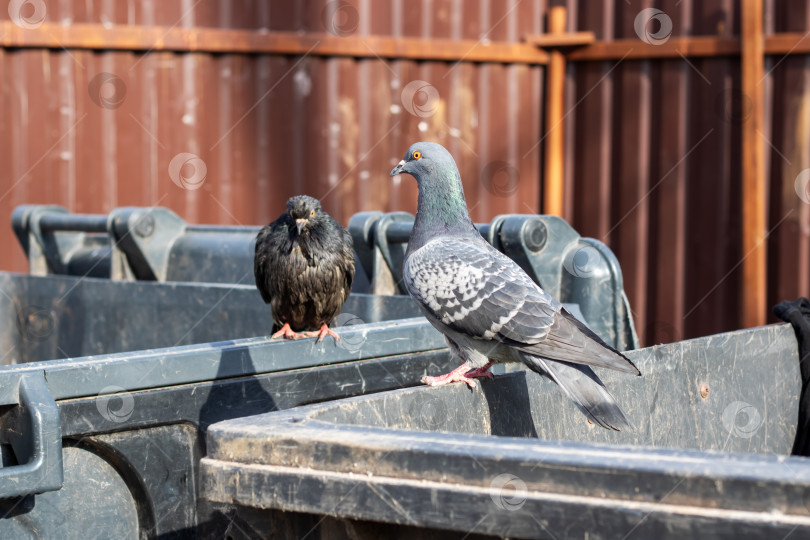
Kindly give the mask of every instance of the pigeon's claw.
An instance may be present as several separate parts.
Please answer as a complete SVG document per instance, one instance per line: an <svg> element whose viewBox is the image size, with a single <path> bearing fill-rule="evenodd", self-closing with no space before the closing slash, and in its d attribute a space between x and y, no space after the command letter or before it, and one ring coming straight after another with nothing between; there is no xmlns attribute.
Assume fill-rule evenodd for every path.
<svg viewBox="0 0 810 540"><path fill-rule="evenodd" d="M468 372L465 376L469 378L486 378L491 380L495 377L489 370L493 363L490 362L480 368L477 368L472 371Z"/></svg>
<svg viewBox="0 0 810 540"><path fill-rule="evenodd" d="M491 364L470 371L470 367L467 363L446 374L438 376L426 376L421 379L421 382L429 386L439 386L456 382L465 382L471 389L477 385L475 379L483 377L490 378L494 377L488 370Z"/></svg>
<svg viewBox="0 0 810 540"><path fill-rule="evenodd" d="M342 341L339 336L325 324L322 324L321 328L318 331L308 332L304 333L308 337L318 337L317 343L319 343L328 335L330 335L338 342Z"/></svg>
<svg viewBox="0 0 810 540"><path fill-rule="evenodd" d="M302 338L307 336L303 333L297 333L293 331L289 325L289 323L285 323L282 328L271 336L271 340L282 336L286 339L291 339L293 340Z"/></svg>
<svg viewBox="0 0 810 540"><path fill-rule="evenodd" d="M475 379L469 378L462 374L454 374L453 372L438 376L426 376L421 379L421 382L429 386L440 386L456 382L465 382L470 388L474 388L476 385Z"/></svg>

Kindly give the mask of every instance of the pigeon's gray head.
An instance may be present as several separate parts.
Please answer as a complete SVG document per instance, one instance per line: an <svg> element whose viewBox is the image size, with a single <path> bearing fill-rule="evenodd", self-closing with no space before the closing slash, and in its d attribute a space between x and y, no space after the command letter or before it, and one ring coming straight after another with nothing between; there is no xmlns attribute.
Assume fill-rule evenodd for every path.
<svg viewBox="0 0 810 540"><path fill-rule="evenodd" d="M298 233L301 234L302 230L309 227L312 223L316 223L323 215L323 211L320 202L315 198L305 195L301 195L290 198L287 202L287 212L290 218L295 221Z"/></svg>
<svg viewBox="0 0 810 540"><path fill-rule="evenodd" d="M418 182L431 177L446 178L450 172L452 177L457 176L457 169L454 159L446 149L437 143L427 142L419 142L411 145L404 157L390 173L392 177L402 173L408 173L415 177Z"/></svg>
<svg viewBox="0 0 810 540"><path fill-rule="evenodd" d="M405 156L391 172L391 177L406 172L416 179L419 191L418 206L413 231L408 244L408 254L418 248L431 238L438 234L454 234L471 235L476 238L480 238L468 213L459 171L453 158L447 150L437 143L427 142L419 142L410 146Z"/></svg>

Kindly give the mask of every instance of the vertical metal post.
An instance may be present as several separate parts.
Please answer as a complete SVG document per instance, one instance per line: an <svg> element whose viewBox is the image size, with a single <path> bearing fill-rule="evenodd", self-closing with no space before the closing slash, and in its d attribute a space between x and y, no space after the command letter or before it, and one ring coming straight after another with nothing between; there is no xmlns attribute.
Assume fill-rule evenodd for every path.
<svg viewBox="0 0 810 540"><path fill-rule="evenodd" d="M762 0L743 0L742 5L742 37L741 50L742 90L753 105L750 117L742 124L742 250L743 260L741 327L750 327L765 324L767 315L766 248L766 194L764 160L765 142L762 135L764 127L764 103L763 88L761 83L764 73L763 4Z"/></svg>
<svg viewBox="0 0 810 540"><path fill-rule="evenodd" d="M544 198L543 213L563 217L563 196L564 192L563 177L564 145L563 135L565 67L566 61L563 52L558 49L551 49L546 74L546 88L547 94L545 151ZM565 34L566 18L566 7L554 7L550 9L548 29L550 34Z"/></svg>

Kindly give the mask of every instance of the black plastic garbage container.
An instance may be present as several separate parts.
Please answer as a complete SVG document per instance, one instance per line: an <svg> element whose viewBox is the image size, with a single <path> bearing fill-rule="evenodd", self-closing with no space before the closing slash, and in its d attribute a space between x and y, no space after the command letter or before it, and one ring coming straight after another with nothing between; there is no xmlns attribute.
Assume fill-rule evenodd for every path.
<svg viewBox="0 0 810 540"><path fill-rule="evenodd" d="M105 538L199 537L203 530L214 537L231 523L223 508L199 500L198 464L206 449L203 433L209 424L231 418L412 385L426 373L455 367L443 352L444 340L423 318L408 318L418 312L408 297L352 294L339 318L341 340L270 340L267 336L271 323L269 312L253 286L113 281L88 278L0 274L0 310L8 323L0 328L4 365L0 366L0 538L59 538L93 536Z"/></svg>
<svg viewBox="0 0 810 540"><path fill-rule="evenodd" d="M473 391L462 384L404 389L219 423L208 428L209 454L201 463L202 493L208 500L238 504L241 529L275 537L404 537L411 534L464 538L467 534L549 539L678 538L804 538L810 534L810 460L788 456L796 432L800 380L796 339L789 325L779 325L740 331L628 352L645 376L635 378L602 371L606 383L636 426L635 432L616 433L591 425L552 382L529 371L516 371L484 382Z"/></svg>
<svg viewBox="0 0 810 540"><path fill-rule="evenodd" d="M59 207L24 206L16 208L11 223L29 259L31 276L0 274L0 311L9 323L0 329L3 354L0 370L0 537L37 533L47 536L95 530L112 537L218 536L223 530L232 535L241 525L230 507L199 501L198 464L207 451L202 434L209 423L338 398L414 385L426 373L441 373L457 365L443 350L445 341L419 316L415 304L400 291L397 281L414 216L371 212L354 215L349 227L355 242L358 272L353 291L338 318L342 342L269 342L266 337L271 315L252 285L253 243L258 227L223 227L186 224L178 215L161 208L119 208L106 215L74 215ZM552 216L510 215L479 225L482 236L517 262L605 340L622 350L638 346L616 256L599 241L581 238L567 223Z"/></svg>

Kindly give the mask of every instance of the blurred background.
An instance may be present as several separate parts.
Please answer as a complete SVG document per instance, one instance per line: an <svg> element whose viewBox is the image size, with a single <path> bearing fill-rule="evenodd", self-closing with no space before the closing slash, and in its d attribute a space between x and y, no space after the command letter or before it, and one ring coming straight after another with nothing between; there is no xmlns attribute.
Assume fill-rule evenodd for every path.
<svg viewBox="0 0 810 540"><path fill-rule="evenodd" d="M642 344L674 341L773 320L770 305L808 293L810 286L810 48L810 5L806 2L706 0L639 1L447 0L246 1L230 0L3 0L0 18L0 220L0 270L27 272L27 261L9 225L12 210L20 204L55 204L77 213L106 213L119 206L166 206L191 223L258 225L277 218L289 196L305 193L321 199L324 208L345 225L353 213L370 210L415 212L417 192L411 177L387 177L412 142L431 139L448 147L459 165L473 220L487 223L497 214L558 212L582 234L604 241L618 256ZM554 7L565 7L561 27L549 32Z"/></svg>

